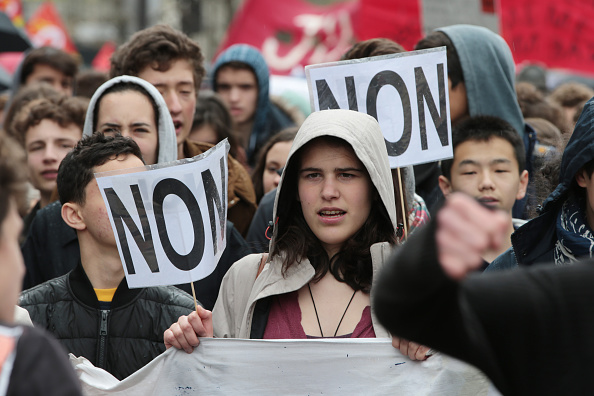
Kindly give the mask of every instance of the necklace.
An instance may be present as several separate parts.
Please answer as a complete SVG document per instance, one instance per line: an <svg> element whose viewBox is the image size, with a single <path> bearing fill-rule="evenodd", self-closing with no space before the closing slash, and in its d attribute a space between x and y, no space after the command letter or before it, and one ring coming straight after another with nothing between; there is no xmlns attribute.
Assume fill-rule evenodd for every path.
<svg viewBox="0 0 594 396"><path fill-rule="evenodd" d="M324 338L324 336L321 325L317 310L312 292L309 283L308 284L308 288L311 299L313 304L314 310L319 327L322 338ZM352 295L345 309L336 329L333 337L336 337L337 334L341 324L355 295L357 291L358 290L355 290Z"/></svg>

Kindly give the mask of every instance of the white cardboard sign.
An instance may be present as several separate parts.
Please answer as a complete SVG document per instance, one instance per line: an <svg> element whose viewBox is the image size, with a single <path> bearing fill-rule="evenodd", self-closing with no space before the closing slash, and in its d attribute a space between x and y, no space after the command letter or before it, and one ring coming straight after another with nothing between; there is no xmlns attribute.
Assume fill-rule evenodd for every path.
<svg viewBox="0 0 594 396"><path fill-rule="evenodd" d="M430 162L453 157L449 107L447 64L445 47L353 60L343 61L305 66L306 74L310 95L311 106L314 111L329 109L348 109L369 114L378 120L385 139L391 167L394 168Z"/></svg>
<svg viewBox="0 0 594 396"><path fill-rule="evenodd" d="M195 157L161 165L155 165L137 169L132 173L128 170L100 173L95 175L108 212L129 287L133 288L186 283L202 279L213 272L226 246L227 190L227 162L228 142L225 140L206 152Z"/></svg>

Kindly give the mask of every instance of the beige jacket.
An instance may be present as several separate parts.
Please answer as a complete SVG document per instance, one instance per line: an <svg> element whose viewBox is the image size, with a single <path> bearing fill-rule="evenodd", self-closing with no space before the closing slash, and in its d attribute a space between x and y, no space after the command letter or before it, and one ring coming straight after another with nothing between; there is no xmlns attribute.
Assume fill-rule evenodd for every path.
<svg viewBox="0 0 594 396"><path fill-rule="evenodd" d="M253 314L257 301L270 296L282 294L298 290L309 282L314 277L314 269L307 259L291 267L284 278L281 273L281 264L277 258L266 264L260 276L256 277L262 254L252 254L241 259L232 266L223 279L217 301L213 309L213 318L214 336L221 338L250 338ZM373 272L372 289L376 279L376 274L394 249L387 243L377 243L370 247L373 265ZM389 337L388 332L378 322L372 309L372 321L375 333L377 338Z"/></svg>

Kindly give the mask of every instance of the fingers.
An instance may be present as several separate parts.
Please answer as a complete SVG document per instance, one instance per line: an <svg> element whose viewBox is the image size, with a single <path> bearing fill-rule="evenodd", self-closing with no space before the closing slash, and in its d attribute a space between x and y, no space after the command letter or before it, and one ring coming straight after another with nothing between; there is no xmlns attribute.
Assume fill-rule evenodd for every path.
<svg viewBox="0 0 594 396"><path fill-rule="evenodd" d="M484 207L469 196L459 193L449 195L446 205L437 215L438 228L436 234L436 239L438 250L439 260L445 273L456 280L462 279L468 272L479 267L482 262L482 255L489 249L498 249L505 241L511 220L508 215L500 211L495 211Z"/></svg>
<svg viewBox="0 0 594 396"><path fill-rule="evenodd" d="M200 344L199 337L213 337L212 316L212 312L205 309L199 306L197 311L193 312L187 316L181 316L176 323L172 324L164 333L164 342L167 349L173 346L178 349L182 349L188 353L192 353L193 349Z"/></svg>
<svg viewBox="0 0 594 396"><path fill-rule="evenodd" d="M426 354L430 349L429 347L423 346L414 342L410 341L394 336L392 336L392 344L394 348L399 349L402 354L409 357L412 360L426 360L427 358Z"/></svg>

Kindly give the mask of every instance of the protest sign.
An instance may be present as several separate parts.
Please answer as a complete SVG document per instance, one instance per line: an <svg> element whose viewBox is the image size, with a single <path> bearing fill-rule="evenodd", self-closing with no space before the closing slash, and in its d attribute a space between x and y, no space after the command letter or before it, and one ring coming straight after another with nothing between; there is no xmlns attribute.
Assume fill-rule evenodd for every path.
<svg viewBox="0 0 594 396"><path fill-rule="evenodd" d="M390 167L394 168L434 161L453 157L449 109L446 51L444 47L432 49L353 60L306 66L306 73L313 111L341 108L367 113L377 119L384 135L390 161Z"/></svg>
<svg viewBox="0 0 594 396"><path fill-rule="evenodd" d="M85 359L70 355L86 395L222 395L335 395L339 394L366 395L485 395L494 396L499 394L489 381L478 369L445 355L437 354L422 362L412 361L393 348L389 339L266 340L222 339L202 338L200 344L192 354L172 348L126 379L119 381L104 370L94 367Z"/></svg>
<svg viewBox="0 0 594 396"><path fill-rule="evenodd" d="M131 173L127 170L96 174L97 182L105 203L128 283L130 288L186 283L201 279L213 272L226 245L227 181L227 154L229 145L226 139L210 150L193 158L162 165L150 166L148 171Z"/></svg>

